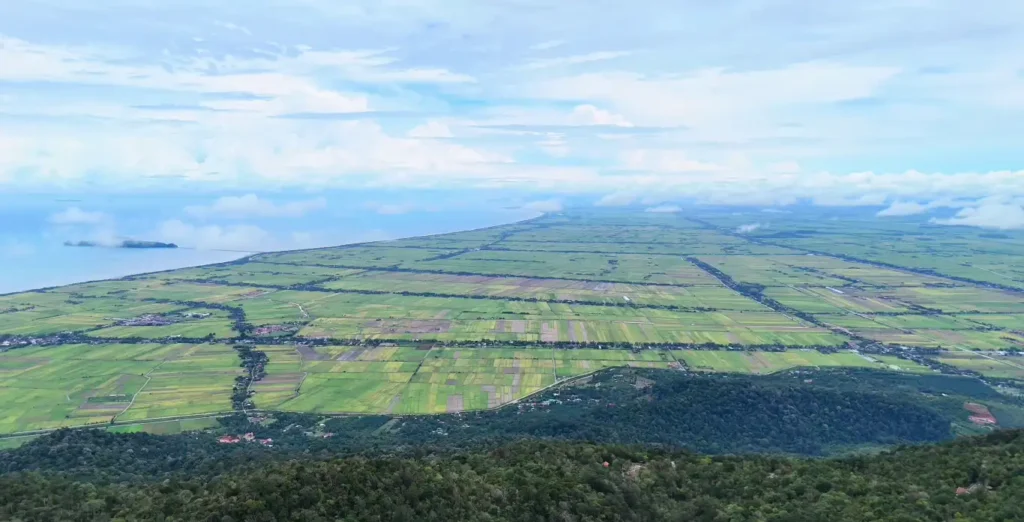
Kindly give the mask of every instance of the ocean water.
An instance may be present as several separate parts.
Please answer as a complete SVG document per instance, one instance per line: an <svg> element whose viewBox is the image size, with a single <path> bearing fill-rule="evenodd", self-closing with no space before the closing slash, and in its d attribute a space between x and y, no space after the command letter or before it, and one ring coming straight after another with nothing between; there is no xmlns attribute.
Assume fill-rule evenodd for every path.
<svg viewBox="0 0 1024 522"><path fill-rule="evenodd" d="M455 206L451 209L382 214L367 211L363 204L370 196L363 194L332 195L326 209L295 218L198 219L181 211L190 205L209 204L213 198L165 197L82 198L69 201L52 197L0 197L0 294L228 261L246 256L247 252L305 248L392 239L478 228L512 222L532 217L534 212L474 205ZM156 249L84 248L63 246L63 241L92 239L99 235L146 240L166 241L166 225L169 221L184 223L193 231L202 248ZM53 217L70 207L101 215L78 216L86 223L66 224ZM190 239L187 234L183 239L169 238L186 247ZM219 251L219 246L233 251ZM223 245L217 240L225 237Z"/></svg>
<svg viewBox="0 0 1024 522"><path fill-rule="evenodd" d="M105 248L74 248L49 245L44 243L30 246L26 243L19 243L20 252L0 258L0 294L87 281L115 278L133 274L223 262L242 257L242 253L186 250L182 249L170 250L123 249Z"/></svg>

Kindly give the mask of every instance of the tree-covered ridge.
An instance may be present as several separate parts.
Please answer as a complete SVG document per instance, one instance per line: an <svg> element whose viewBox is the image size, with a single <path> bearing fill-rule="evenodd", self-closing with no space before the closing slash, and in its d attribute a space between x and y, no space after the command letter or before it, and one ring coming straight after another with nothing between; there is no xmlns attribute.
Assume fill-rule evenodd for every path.
<svg viewBox="0 0 1024 522"><path fill-rule="evenodd" d="M256 464L242 470L209 473L151 483L100 484L81 482L52 474L24 473L0 476L0 518L16 521L68 520L258 521L530 521L553 520L588 521L740 521L885 520L890 521L1021 520L1024 497L1024 432L1009 431L935 446L905 447L886 454L831 460L804 460L762 456L708 457L689 453L583 443L524 441L491 449L414 457L361 455L318 461L307 458Z"/></svg>
<svg viewBox="0 0 1024 522"><path fill-rule="evenodd" d="M1022 495L1024 433L1012 430L935 445L904 446L887 453L832 459L800 459L778 453L821 455L861 446L938 441L952 437L951 425L964 416L964 397L1012 408L1018 406L975 378L843 371L793 372L765 377L692 375L678 372L621 369L598 373L585 382L555 389L523 403L495 411L415 417L366 416L329 418L295 413L227 417L215 432L176 435L116 434L100 430L61 430L0 455L0 520L237 520L466 520L470 521L599 520L954 520L959 514L971 520L1016 520ZM251 433L257 438L273 438L273 448L256 443L221 444L218 435ZM701 456L692 451L734 455Z"/></svg>
<svg viewBox="0 0 1024 522"><path fill-rule="evenodd" d="M114 434L99 430L62 430L0 454L0 473L36 471L61 473L91 480L134 482L156 480L178 475L221 473L253 463L311 457L321 459L354 454L417 455L495 447L520 439L573 440L609 444L639 444L716 454L763 453L822 456L868 447L947 440L967 422L966 400L989 404L1000 418L1019 406L976 379L945 376L910 376L902 374L798 371L766 377L689 375L677 372L620 369L596 374L588 381L556 389L519 404L492 411L448 415L403 417L375 416L328 418L300 413L241 414L221 419L221 427L213 432L163 436L144 434ZM272 449L258 444L220 444L218 436L251 433L258 439L273 439Z"/></svg>

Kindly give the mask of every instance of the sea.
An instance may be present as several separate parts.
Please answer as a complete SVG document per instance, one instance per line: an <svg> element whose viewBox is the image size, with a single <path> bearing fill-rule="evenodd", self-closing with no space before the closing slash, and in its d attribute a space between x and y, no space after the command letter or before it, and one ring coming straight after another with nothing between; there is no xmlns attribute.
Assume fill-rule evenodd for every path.
<svg viewBox="0 0 1024 522"><path fill-rule="evenodd" d="M309 248L394 239L480 228L513 222L535 216L536 212L485 203L423 206L407 202L383 207L365 203L384 199L384 195L358 194L331 195L324 206L303 213L279 211L289 201L309 201L311 196L303 194L285 195L276 194L262 197L278 206L249 215L204 215L188 209L211 208L217 196L151 195L60 197L49 195L0 196L0 294L127 276L135 274L231 261L257 252ZM173 242L187 248L169 249L135 249L74 247L64 246L64 241L96 240L99 236Z"/></svg>

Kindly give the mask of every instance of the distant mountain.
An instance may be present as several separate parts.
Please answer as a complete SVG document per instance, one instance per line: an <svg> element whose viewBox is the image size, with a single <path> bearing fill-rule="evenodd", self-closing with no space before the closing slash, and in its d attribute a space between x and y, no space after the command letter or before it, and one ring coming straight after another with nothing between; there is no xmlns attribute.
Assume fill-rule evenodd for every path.
<svg viewBox="0 0 1024 522"><path fill-rule="evenodd" d="M63 245L74 247L100 247L123 248L148 249L174 249L179 247L176 244L151 241L125 240L121 242L109 245L93 241L79 241L75 242L67 241Z"/></svg>

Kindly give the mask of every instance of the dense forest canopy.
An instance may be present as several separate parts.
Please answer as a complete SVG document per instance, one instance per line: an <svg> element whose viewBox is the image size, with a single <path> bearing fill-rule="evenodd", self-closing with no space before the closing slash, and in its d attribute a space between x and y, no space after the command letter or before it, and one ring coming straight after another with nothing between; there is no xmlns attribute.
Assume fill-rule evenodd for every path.
<svg viewBox="0 0 1024 522"><path fill-rule="evenodd" d="M143 433L118 434L100 430L61 430L0 454L0 520L491 520L951 520L959 514L978 520L1013 520L1024 470L1022 432L1008 431L936 445L906 446L892 452L867 456L886 446L947 441L967 425L966 399L1001 405L1000 416L1011 425L1020 400L1004 397L982 381L965 377L848 371L796 371L761 377L621 369L604 372L496 411L413 417L370 416L328 417L297 413L239 414L220 419L219 429L166 436ZM220 443L219 437L250 433L256 442ZM853 457L805 460L798 457L849 454Z"/></svg>
<svg viewBox="0 0 1024 522"><path fill-rule="evenodd" d="M582 443L524 441L492 449L419 456L357 456L320 460L308 457L279 462L259 462L231 471L194 474L156 482L122 483L77 482L58 474L19 473L0 476L0 518L16 521L68 520L259 521L530 521L553 520L580 521L737 521L886 520L891 521L954 520L1021 520L1024 495L1024 432L1008 431L934 446L905 447L891 453L834 460L802 460L768 456L708 457L684 452Z"/></svg>
<svg viewBox="0 0 1024 522"><path fill-rule="evenodd" d="M120 435L94 430L63 430L0 454L0 472L41 470L122 480L144 480L149 477L227 469L249 459L286 459L296 455L331 455L373 452L397 452L427 448L443 450L495 446L523 438L559 439L618 444L643 444L715 454L766 453L819 456L896 444L934 442L951 439L958 430L970 429L964 401L983 400L989 404L1003 404L1006 412L1018 407L1020 401L1004 397L977 379L947 376L912 376L894 373L837 371L791 372L765 377L687 374L678 372L621 369L603 372L570 386L554 389L519 404L492 411L430 416L351 416L331 418L299 413L236 415L220 419L221 428L210 433L156 436L143 433ZM219 435L237 435L251 432L259 439L272 439L274 446L218 444ZM1016 419L996 410L1007 427Z"/></svg>

